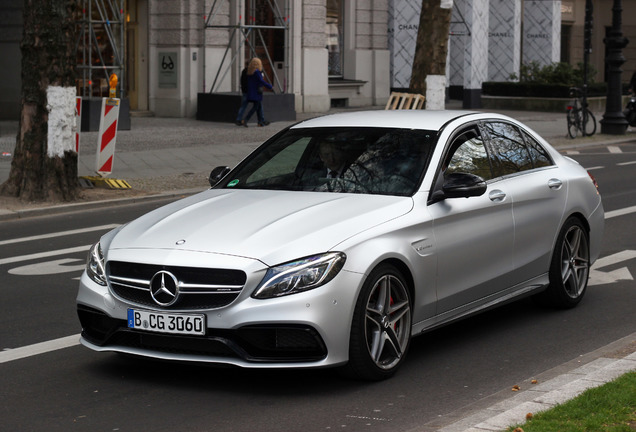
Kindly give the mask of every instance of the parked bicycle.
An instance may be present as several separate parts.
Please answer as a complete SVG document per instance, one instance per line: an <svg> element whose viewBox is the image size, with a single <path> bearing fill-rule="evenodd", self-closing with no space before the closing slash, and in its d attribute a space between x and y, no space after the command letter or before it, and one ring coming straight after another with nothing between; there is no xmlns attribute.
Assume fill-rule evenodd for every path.
<svg viewBox="0 0 636 432"><path fill-rule="evenodd" d="M579 132L584 136L592 136L596 131L596 119L592 112L585 106L583 106L582 96L582 92L580 88L572 87L569 94L573 99L573 103L567 107L567 126L569 138L575 138Z"/></svg>

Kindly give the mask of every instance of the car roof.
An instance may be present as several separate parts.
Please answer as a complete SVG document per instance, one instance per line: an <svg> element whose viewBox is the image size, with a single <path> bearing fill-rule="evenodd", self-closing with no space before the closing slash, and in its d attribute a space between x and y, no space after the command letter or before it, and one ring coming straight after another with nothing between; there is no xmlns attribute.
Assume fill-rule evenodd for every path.
<svg viewBox="0 0 636 432"><path fill-rule="evenodd" d="M470 111L452 110L372 110L370 111L362 111L339 113L318 117L301 122L293 126L293 128L338 127L381 127L414 129L433 130L439 130L447 123L460 117L478 113Z"/></svg>

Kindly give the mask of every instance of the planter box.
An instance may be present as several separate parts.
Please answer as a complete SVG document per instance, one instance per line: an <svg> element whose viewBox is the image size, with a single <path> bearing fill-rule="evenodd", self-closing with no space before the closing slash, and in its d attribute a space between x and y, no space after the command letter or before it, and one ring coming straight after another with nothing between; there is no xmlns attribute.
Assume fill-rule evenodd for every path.
<svg viewBox="0 0 636 432"><path fill-rule="evenodd" d="M198 93L197 102L197 109L196 120L224 122L235 122L238 111L240 107L242 96L238 93ZM265 119L270 122L281 121L296 121L295 100L294 94L283 94L263 93L263 107ZM250 120L252 123L258 121L255 113ZM249 103L245 115L251 110L252 105Z"/></svg>

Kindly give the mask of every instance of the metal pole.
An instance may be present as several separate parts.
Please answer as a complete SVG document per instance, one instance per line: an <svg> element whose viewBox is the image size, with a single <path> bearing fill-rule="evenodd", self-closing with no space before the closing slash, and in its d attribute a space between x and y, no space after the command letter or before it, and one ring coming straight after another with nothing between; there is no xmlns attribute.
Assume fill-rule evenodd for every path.
<svg viewBox="0 0 636 432"><path fill-rule="evenodd" d="M608 35L604 40L604 42L608 50L608 54L606 58L606 64L609 70L607 79L607 93L606 110L601 122L601 133L617 135L625 134L628 124L622 111L622 90L621 75L622 71L621 66L625 61L622 50L628 44L628 40L623 36L621 28L621 21L622 7L621 0L614 0L612 12L612 26Z"/></svg>
<svg viewBox="0 0 636 432"><path fill-rule="evenodd" d="M589 55L591 52L592 47L591 43L593 23L593 7L592 0L586 0L584 30L584 40L583 75L582 102L582 115L584 120L584 124L582 132L582 136L586 136L586 129L585 125L587 122L587 108L588 82L589 60Z"/></svg>

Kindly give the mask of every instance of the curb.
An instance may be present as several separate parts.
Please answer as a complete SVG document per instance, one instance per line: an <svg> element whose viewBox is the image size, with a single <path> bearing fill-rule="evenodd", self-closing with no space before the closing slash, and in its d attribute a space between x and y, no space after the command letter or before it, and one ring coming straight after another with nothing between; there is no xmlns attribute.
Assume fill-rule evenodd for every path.
<svg viewBox="0 0 636 432"><path fill-rule="evenodd" d="M134 204L152 201L156 201L183 198L203 191L205 189L187 189L167 192L163 192L124 198L118 198L106 200L84 202L80 203L72 203L38 207L34 208L13 210L4 209L0 209L0 221L6 221L33 217L55 215L102 208L107 207Z"/></svg>

